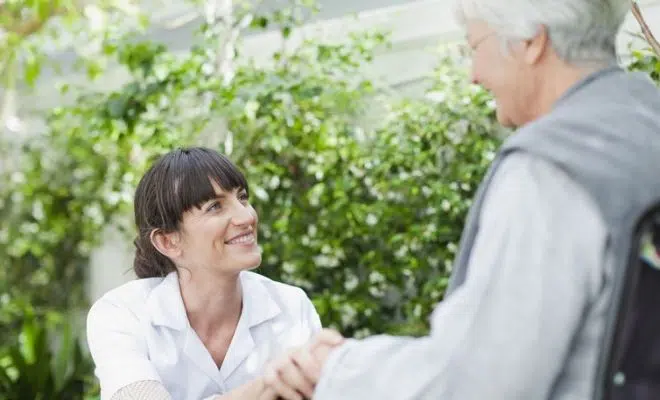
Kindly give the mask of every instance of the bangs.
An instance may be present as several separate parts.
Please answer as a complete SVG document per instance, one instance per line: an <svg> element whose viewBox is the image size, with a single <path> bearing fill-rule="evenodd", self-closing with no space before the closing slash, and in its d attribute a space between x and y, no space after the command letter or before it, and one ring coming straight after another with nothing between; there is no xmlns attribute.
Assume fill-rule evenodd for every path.
<svg viewBox="0 0 660 400"><path fill-rule="evenodd" d="M230 192L236 189L244 189L249 192L247 181L241 171L225 156L206 148L189 148L176 150L166 155L159 163L164 163L164 173L158 189L157 201L158 213L161 217L161 222L170 229L176 229L183 218L183 214L194 207L200 208L203 203L218 197L211 182L216 183L223 191Z"/></svg>

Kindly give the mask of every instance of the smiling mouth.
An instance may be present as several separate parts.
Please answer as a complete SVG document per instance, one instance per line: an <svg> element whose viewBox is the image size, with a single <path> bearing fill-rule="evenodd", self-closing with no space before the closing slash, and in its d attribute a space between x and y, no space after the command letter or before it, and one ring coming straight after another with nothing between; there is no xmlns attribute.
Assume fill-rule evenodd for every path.
<svg viewBox="0 0 660 400"><path fill-rule="evenodd" d="M245 234L244 234L225 242L225 244L231 245L238 244L250 244L255 243L256 238L255 237L254 233L250 232Z"/></svg>

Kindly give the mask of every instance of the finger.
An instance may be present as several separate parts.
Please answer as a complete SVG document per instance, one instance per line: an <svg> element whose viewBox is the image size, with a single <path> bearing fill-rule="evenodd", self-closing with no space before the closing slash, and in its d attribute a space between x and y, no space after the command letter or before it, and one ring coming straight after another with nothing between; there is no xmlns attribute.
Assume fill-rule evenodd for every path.
<svg viewBox="0 0 660 400"><path fill-rule="evenodd" d="M278 395L272 388L268 387L267 387L261 391L258 397L258 400L278 400Z"/></svg>
<svg viewBox="0 0 660 400"><path fill-rule="evenodd" d="M326 362L330 354L337 346L320 345L313 348L312 355L316 361L319 365L319 374L321 373L322 369Z"/></svg>
<svg viewBox="0 0 660 400"><path fill-rule="evenodd" d="M322 364L314 355L311 350L312 349L304 348L294 352L291 356L293 361L297 366L308 382L314 385L318 382L321 374Z"/></svg>
<svg viewBox="0 0 660 400"><path fill-rule="evenodd" d="M306 374L301 370L301 366L296 361L292 354L289 358L288 362L278 369L279 375L284 384L300 393L304 394L308 398L312 398L314 387L315 382L307 378Z"/></svg>
<svg viewBox="0 0 660 400"><path fill-rule="evenodd" d="M335 330L326 328L320 331L320 332L316 334L313 341L314 345L320 345L322 344L332 346L336 346L340 344L345 340L343 336Z"/></svg>
<svg viewBox="0 0 660 400"><path fill-rule="evenodd" d="M286 384L282 380L277 367L268 367L264 373L263 379L267 389L276 393L281 399L286 400L303 400L302 396L297 391L290 387Z"/></svg>

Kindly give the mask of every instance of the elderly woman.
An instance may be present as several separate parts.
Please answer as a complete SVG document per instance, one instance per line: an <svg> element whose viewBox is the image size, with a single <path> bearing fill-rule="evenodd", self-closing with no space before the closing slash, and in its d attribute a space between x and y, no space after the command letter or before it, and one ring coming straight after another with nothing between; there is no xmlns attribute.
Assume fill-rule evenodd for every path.
<svg viewBox="0 0 660 400"><path fill-rule="evenodd" d="M88 314L87 328L88 342L101 386L102 400L139 399L253 399L262 393L261 372L265 363L286 349L304 343L322 327L312 302L301 289L271 280L251 271L260 265L261 257L257 232L258 216L251 204L248 184L242 173L224 156L204 148L174 150L156 162L139 182L134 198L135 220L138 231L134 267L138 279L112 290L95 302Z"/></svg>
<svg viewBox="0 0 660 400"><path fill-rule="evenodd" d="M660 91L645 73L630 73L617 66L616 39L631 2L619 0L458 0L458 9L472 53L472 81L493 93L499 123L518 130L504 142L475 198L469 214L447 293L432 315L431 334L421 338L403 338L384 335L349 341L334 350L300 349L289 361L266 369L264 382L286 399L298 399L299 382L315 385L314 400L352 399L507 400L629 399L642 400L660 399L660 336L657 332L659 285L646 289L651 296L634 299L651 281L643 279L651 268L637 262L636 245L655 206L660 207ZM311 356L324 365L320 375L300 365Z"/></svg>

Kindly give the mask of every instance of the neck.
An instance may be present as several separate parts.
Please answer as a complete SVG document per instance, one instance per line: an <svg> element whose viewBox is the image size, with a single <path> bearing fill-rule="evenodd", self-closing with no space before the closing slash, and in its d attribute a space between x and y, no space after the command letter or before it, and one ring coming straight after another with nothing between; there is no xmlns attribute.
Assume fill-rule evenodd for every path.
<svg viewBox="0 0 660 400"><path fill-rule="evenodd" d="M179 274L179 282L182 297L189 321L194 330L201 336L206 336L225 327L234 326L238 323L242 307L242 291L238 274L225 276L199 273L193 274L183 271Z"/></svg>
<svg viewBox="0 0 660 400"><path fill-rule="evenodd" d="M534 120L550 112L556 103L566 92L580 81L589 75L607 66L603 65L579 66L569 65L558 60L555 65L550 65L539 75L544 77L539 82L534 99L529 104L535 105L530 116L529 121Z"/></svg>

